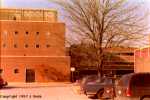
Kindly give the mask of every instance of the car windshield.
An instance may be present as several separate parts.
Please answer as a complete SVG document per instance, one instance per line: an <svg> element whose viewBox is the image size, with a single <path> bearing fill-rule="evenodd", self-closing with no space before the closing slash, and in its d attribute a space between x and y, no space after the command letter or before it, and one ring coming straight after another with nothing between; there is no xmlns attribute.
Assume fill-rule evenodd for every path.
<svg viewBox="0 0 150 100"><path fill-rule="evenodd" d="M102 83L111 84L112 82L112 80L108 78L104 77L100 79L99 77L97 80L94 81L98 83Z"/></svg>
<svg viewBox="0 0 150 100"><path fill-rule="evenodd" d="M82 84L87 83L85 82L90 82L94 81L98 79L98 76L94 75L89 75L91 76L87 76L82 79Z"/></svg>
<svg viewBox="0 0 150 100"><path fill-rule="evenodd" d="M107 79L109 78L105 79L105 83L110 84L112 83L112 79Z"/></svg>
<svg viewBox="0 0 150 100"><path fill-rule="evenodd" d="M122 86L126 86L124 87L128 86L129 82L130 79L133 74L130 74L122 76L122 78L118 81L118 85Z"/></svg>

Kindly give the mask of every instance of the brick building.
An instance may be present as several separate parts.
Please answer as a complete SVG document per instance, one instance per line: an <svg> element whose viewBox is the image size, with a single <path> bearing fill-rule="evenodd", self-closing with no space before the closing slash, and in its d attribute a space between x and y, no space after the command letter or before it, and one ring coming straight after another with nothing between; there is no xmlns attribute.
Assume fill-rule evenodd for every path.
<svg viewBox="0 0 150 100"><path fill-rule="evenodd" d="M66 56L65 51L65 24L57 21L57 12L54 10L29 9L8 9L4 8L3 10L1 7L0 12L0 19L1 53L1 61L0 72L3 78L9 82L38 82L59 81L65 81L69 80L70 72L70 60L68 56Z"/></svg>

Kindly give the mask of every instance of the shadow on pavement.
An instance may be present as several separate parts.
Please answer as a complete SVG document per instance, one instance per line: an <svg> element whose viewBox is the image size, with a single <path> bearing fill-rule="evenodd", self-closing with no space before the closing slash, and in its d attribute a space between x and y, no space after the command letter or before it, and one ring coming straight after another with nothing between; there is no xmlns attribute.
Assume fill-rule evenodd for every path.
<svg viewBox="0 0 150 100"><path fill-rule="evenodd" d="M19 88L21 87L16 87L6 86L8 87L4 87L0 88L0 90L10 89Z"/></svg>
<svg viewBox="0 0 150 100"><path fill-rule="evenodd" d="M95 96L88 96L88 98L93 99L99 99Z"/></svg>
<svg viewBox="0 0 150 100"><path fill-rule="evenodd" d="M89 96L87 97L93 100L114 100L110 98L103 98L99 99L95 96Z"/></svg>
<svg viewBox="0 0 150 100"><path fill-rule="evenodd" d="M58 86L8 86L0 88L0 90L12 89L19 88L43 88L54 87L58 87ZM59 88L60 87L61 87L60 85Z"/></svg>

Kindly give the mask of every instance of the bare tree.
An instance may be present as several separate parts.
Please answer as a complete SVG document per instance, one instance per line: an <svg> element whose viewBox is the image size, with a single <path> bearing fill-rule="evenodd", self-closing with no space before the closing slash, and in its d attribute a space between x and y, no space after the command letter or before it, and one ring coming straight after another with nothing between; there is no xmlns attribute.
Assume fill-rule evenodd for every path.
<svg viewBox="0 0 150 100"><path fill-rule="evenodd" d="M102 76L103 69L102 65L103 65L104 52L103 49L105 48L118 46L123 45L127 43L133 43L133 41L136 41L143 38L145 34L142 33L146 30L146 24L144 19L146 18L146 14L144 12L140 12L139 14L140 9L140 5L131 5L126 1L128 0L63 0L60 1L55 1L55 4L56 3L62 7L66 13L65 13L69 23L71 26L69 27L73 33L77 34L83 38L81 39L87 39L93 48L95 48L97 53L95 58L97 58L97 65L98 71Z"/></svg>

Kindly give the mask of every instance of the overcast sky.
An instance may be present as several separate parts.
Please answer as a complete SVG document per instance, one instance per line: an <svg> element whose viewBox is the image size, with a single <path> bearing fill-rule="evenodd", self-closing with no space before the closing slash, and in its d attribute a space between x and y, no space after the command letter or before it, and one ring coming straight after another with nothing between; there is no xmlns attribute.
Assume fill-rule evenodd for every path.
<svg viewBox="0 0 150 100"><path fill-rule="evenodd" d="M1 2L0 1L1 6L0 4L1 7L12 8L38 8L45 9L43 8L48 9L54 9L58 8L58 7L52 3L52 0L0 0ZM150 0L127 0L134 4L137 3L146 5L145 6L146 11L148 8L150 11Z"/></svg>
<svg viewBox="0 0 150 100"><path fill-rule="evenodd" d="M50 2L49 1L51 0L1 0L2 2L2 7L8 7L15 8L13 7L17 8L15 7L19 8L23 8L21 7L28 8L51 8L51 6L52 6Z"/></svg>
<svg viewBox="0 0 150 100"><path fill-rule="evenodd" d="M53 0L0 0L2 5L2 6L7 7L18 7L33 8L51 8L53 6L51 2ZM144 4L149 5L150 4L150 0L127 0L134 3L136 2L141 3L146 3Z"/></svg>
<svg viewBox="0 0 150 100"><path fill-rule="evenodd" d="M34 8L49 9L56 9L57 8L58 10L58 7L52 3L52 0L0 0L0 2L1 6L0 4L1 7L10 8ZM145 6L144 5L145 8L143 9L150 10L150 0L127 0L131 2L130 3L136 4L134 3L144 4Z"/></svg>
<svg viewBox="0 0 150 100"><path fill-rule="evenodd" d="M60 11L60 9L58 9L58 7L51 2L53 0L0 0L0 6L6 8L34 8L49 9L57 9L58 11L58 15L60 20L63 21L64 21L62 15L63 11ZM139 3L140 5L142 4L144 5L143 9L149 11L150 13L150 0L128 0L129 2L135 4L135 3ZM148 23L150 23L150 17L147 22ZM150 32L150 29L149 31L146 33ZM149 25L150 27L150 24Z"/></svg>

